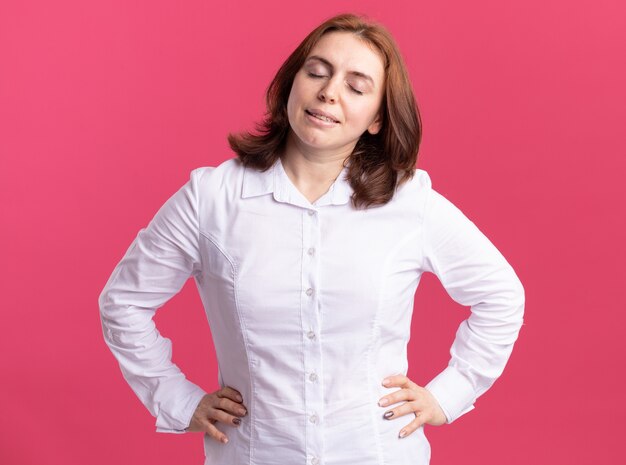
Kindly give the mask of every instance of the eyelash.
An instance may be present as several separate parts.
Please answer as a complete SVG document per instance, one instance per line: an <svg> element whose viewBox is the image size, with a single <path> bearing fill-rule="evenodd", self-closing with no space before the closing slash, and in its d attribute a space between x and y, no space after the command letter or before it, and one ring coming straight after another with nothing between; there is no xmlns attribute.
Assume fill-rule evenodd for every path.
<svg viewBox="0 0 626 465"><path fill-rule="evenodd" d="M319 75L318 75L308 72L308 76L315 78L321 78L325 76ZM350 89L354 92L359 95L363 95L363 92L357 90L350 86Z"/></svg>

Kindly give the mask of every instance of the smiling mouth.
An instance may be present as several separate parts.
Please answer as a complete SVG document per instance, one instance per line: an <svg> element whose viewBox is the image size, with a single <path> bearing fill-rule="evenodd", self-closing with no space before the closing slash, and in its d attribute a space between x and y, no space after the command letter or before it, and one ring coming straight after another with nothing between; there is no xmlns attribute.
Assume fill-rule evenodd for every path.
<svg viewBox="0 0 626 465"><path fill-rule="evenodd" d="M326 122L333 123L337 123L339 122L334 120L321 115L317 115L312 113L307 110L305 110L306 113L311 116Z"/></svg>

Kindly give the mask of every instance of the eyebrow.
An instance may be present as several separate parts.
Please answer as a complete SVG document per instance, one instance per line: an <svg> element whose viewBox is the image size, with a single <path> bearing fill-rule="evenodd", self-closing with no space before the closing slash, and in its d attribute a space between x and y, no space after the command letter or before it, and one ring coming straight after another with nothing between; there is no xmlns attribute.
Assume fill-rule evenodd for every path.
<svg viewBox="0 0 626 465"><path fill-rule="evenodd" d="M331 70L334 69L333 65L326 59L322 57L316 55L312 55L305 60L305 62L307 62L311 60L317 60L323 63L328 66ZM373 79L368 75L362 72L358 71L349 71L348 74L352 74L363 78L369 81L372 85L372 86L376 87Z"/></svg>

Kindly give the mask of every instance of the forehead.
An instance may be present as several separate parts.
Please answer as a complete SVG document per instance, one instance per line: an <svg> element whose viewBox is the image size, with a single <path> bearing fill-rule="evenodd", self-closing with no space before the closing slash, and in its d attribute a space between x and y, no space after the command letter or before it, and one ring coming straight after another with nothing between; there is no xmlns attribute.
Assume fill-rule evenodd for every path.
<svg viewBox="0 0 626 465"><path fill-rule="evenodd" d="M350 32L338 31L333 31L323 35L311 50L307 58L314 55L319 56L327 60L332 64L334 68L349 71L357 71L366 73L378 80L382 80L384 73L384 66L382 57L375 47Z"/></svg>

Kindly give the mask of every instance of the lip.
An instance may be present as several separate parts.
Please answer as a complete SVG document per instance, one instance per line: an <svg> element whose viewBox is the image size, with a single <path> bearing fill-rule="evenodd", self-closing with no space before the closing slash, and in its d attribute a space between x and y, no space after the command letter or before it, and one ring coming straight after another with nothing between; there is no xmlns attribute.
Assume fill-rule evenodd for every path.
<svg viewBox="0 0 626 465"><path fill-rule="evenodd" d="M332 114L324 111L320 109L313 108L311 109L307 109L304 111L308 113L307 114L311 113L319 115L324 116L333 120L336 122L332 124L339 124L338 118L337 118ZM318 119L318 121L322 121L320 120Z"/></svg>
<svg viewBox="0 0 626 465"><path fill-rule="evenodd" d="M336 127L339 123L324 121L314 116L313 116L307 112L305 112L306 117L305 115L306 120L316 127L328 129Z"/></svg>

